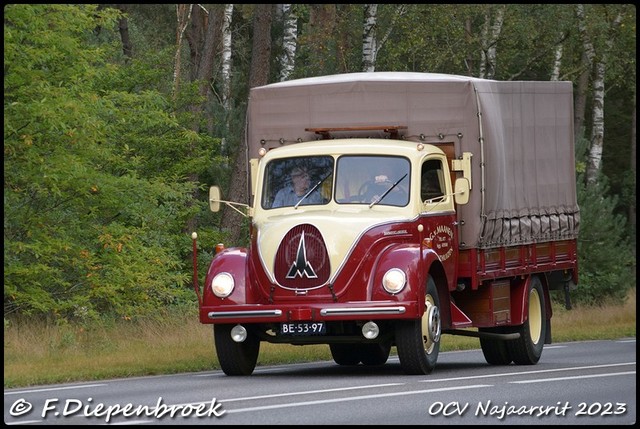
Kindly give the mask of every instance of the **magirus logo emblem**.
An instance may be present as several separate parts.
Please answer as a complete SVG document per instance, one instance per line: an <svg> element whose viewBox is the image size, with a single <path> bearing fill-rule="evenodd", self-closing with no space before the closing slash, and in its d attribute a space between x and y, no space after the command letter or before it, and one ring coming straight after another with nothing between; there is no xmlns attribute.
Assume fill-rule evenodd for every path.
<svg viewBox="0 0 640 429"><path fill-rule="evenodd" d="M281 287L292 290L311 289L322 287L328 282L331 271L328 252L321 233L315 226L308 224L301 224L293 227L287 232L280 242L273 265L275 280Z"/></svg>
<svg viewBox="0 0 640 429"><path fill-rule="evenodd" d="M311 264L307 259L306 254L305 240L305 236L304 231L300 237L295 261L294 261L289 270L286 276L287 279L292 279L297 277L297 276L317 279L317 275L314 270Z"/></svg>

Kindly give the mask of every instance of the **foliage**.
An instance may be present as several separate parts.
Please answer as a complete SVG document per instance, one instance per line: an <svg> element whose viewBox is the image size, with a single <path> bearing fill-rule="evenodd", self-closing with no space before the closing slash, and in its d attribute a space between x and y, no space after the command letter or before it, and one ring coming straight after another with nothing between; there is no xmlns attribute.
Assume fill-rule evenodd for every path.
<svg viewBox="0 0 640 429"><path fill-rule="evenodd" d="M159 307L193 301L193 292L187 287L189 271L184 253L190 248L188 238L183 232L187 220L204 210L204 203L193 202L193 194L198 185L186 179L194 172L207 172L219 141L193 132L182 124L190 119L175 117L167 97L151 88L152 84L125 85L128 91L118 90L126 80L119 65L107 61L114 52L106 45L95 46L92 42L95 27L114 28L114 11L90 6L38 5L13 5L5 8L4 189L4 315L15 313L43 315L57 319L91 320L104 313L129 318L157 311Z"/></svg>
<svg viewBox="0 0 640 429"><path fill-rule="evenodd" d="M602 304L610 301L620 303L636 285L636 263L626 231L626 218L615 213L618 197L609 193L608 179L603 175L595 185L587 186L583 171L577 175L577 192L580 209L580 231L578 241L579 286L570 294L577 302L589 304ZM586 141L580 140L577 146L577 160L585 159Z"/></svg>
<svg viewBox="0 0 640 429"><path fill-rule="evenodd" d="M578 180L578 199L581 211L580 232L578 244L579 285L571 294L577 301L589 304L595 304L610 300L614 302L621 302L631 288L636 287L636 265L625 231L626 221L624 217L614 213L617 202L617 197L608 195L607 180L603 176L596 186L585 186L583 180Z"/></svg>

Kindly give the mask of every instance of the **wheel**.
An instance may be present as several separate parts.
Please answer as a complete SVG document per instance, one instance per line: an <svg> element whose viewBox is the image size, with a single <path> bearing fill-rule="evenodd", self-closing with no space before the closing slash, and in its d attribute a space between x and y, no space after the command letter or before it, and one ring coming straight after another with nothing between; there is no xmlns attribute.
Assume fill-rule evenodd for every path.
<svg viewBox="0 0 640 429"><path fill-rule="evenodd" d="M382 365L386 363L390 354L391 344L387 343L382 344L378 343L376 344L366 344L360 345L359 349L361 361L364 365L371 366Z"/></svg>
<svg viewBox="0 0 640 429"><path fill-rule="evenodd" d="M480 338L480 343L483 354L488 364L495 365L507 365L511 363L512 359L505 340L498 340L494 339ZM498 327L496 328L479 328L479 332L502 333L508 333L507 328L503 327Z"/></svg>
<svg viewBox="0 0 640 429"><path fill-rule="evenodd" d="M330 349L333 360L339 365L356 365L361 361L361 356L359 348L360 346L356 344L330 344Z"/></svg>
<svg viewBox="0 0 640 429"><path fill-rule="evenodd" d="M537 276L533 276L529 282L528 295L528 312L526 322L522 325L516 328L516 332L520 332L520 338L516 340L508 341L507 346L514 363L521 365L529 365L536 364L540 359L543 349L546 333L546 311L544 293L541 281Z"/></svg>
<svg viewBox="0 0 640 429"><path fill-rule="evenodd" d="M396 328L396 346L402 369L408 374L425 375L430 373L435 367L439 353L441 329L441 323L439 307L439 300L435 283L430 275L428 280L425 298L425 311L421 319L399 322Z"/></svg>
<svg viewBox="0 0 640 429"><path fill-rule="evenodd" d="M257 358L259 353L260 343L259 339L249 331L246 340L239 343L234 341L231 337L231 330L234 325L228 324L216 324L214 327L214 339L217 355L221 368L226 375L233 376L242 376L251 375L256 366Z"/></svg>

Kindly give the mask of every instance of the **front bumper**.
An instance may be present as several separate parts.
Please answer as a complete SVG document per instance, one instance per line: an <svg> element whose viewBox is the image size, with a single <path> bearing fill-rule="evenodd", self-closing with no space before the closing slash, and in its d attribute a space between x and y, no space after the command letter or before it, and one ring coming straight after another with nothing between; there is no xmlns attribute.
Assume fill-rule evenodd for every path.
<svg viewBox="0 0 640 429"><path fill-rule="evenodd" d="M366 301L368 302L350 302L337 304L333 303L317 303L305 305L287 304L280 305L276 304L265 305L245 304L240 305L204 306L200 307L200 321L205 324L224 323L264 323L306 321L331 321L373 319L386 320L393 319L415 319L420 317L417 302L398 302L394 301L376 302Z"/></svg>

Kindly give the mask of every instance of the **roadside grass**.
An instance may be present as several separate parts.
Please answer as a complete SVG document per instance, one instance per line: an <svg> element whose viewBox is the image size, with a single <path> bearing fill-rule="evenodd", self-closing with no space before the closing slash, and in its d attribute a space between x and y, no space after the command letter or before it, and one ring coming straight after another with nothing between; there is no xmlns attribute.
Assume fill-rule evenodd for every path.
<svg viewBox="0 0 640 429"><path fill-rule="evenodd" d="M84 326L63 325L54 326L35 321L17 320L5 321L4 334L4 388L127 377L220 369L213 346L212 326L199 324L196 308L176 314L168 314L161 320L111 321ZM603 305L599 307L575 307L571 311L558 304L553 305L552 332L554 342L612 339L636 336L636 293L634 287L623 305ZM332 360L328 345L295 346L282 344L262 343L257 365ZM441 351L476 349L480 347L478 338L444 335L441 341Z"/></svg>

